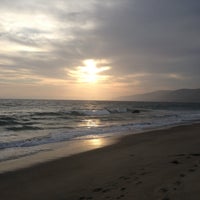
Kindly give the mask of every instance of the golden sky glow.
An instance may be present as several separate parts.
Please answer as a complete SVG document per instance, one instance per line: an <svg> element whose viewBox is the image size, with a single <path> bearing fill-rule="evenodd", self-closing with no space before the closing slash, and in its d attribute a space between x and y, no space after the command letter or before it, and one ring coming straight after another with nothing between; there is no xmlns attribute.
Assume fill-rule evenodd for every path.
<svg viewBox="0 0 200 200"><path fill-rule="evenodd" d="M100 61L92 59L88 59L83 61L84 66L79 66L74 69L76 70L71 70L69 71L69 75L74 78L79 82L84 83L95 83L99 82L104 81L109 78L109 76L102 73L111 69L111 67L109 66L102 66L98 67L98 64L101 64L102 62L103 61ZM105 59L103 62L103 63L105 63Z"/></svg>
<svg viewBox="0 0 200 200"><path fill-rule="evenodd" d="M199 88L200 84L199 52L200 46L198 42L200 31L199 26L200 14L196 12L200 7L200 3L194 0L184 2L180 5L175 1L165 1L160 5L153 1L149 7L149 0L128 0L124 1L116 0L108 0L104 1L94 0L81 1L77 0L8 0L0 2L0 98L79 99L112 100L122 96L126 96L158 90L188 88ZM147 19L151 20L151 27Z"/></svg>

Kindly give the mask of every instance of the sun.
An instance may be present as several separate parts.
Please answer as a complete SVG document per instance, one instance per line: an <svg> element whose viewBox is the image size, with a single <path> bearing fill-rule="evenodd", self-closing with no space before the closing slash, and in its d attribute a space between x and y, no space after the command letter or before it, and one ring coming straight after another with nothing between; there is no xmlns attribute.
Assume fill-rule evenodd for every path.
<svg viewBox="0 0 200 200"><path fill-rule="evenodd" d="M84 66L80 66L76 67L76 70L70 70L69 73L70 76L77 79L78 82L83 83L94 83L92 84L108 79L109 76L104 74L105 75L101 74L105 71L110 70L110 67L108 66L97 66L104 64L105 60L98 60L88 59L83 61Z"/></svg>
<svg viewBox="0 0 200 200"><path fill-rule="evenodd" d="M98 81L98 76L99 70L96 66L96 62L93 60L85 60L84 62L85 66L80 69L80 78L82 82L94 83Z"/></svg>

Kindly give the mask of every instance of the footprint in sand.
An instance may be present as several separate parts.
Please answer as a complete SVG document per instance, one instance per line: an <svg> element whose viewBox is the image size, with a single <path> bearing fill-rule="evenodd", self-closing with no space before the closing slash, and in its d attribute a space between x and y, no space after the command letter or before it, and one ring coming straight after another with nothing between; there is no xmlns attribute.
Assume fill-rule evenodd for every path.
<svg viewBox="0 0 200 200"><path fill-rule="evenodd" d="M170 162L173 164L179 164L181 163L177 160L174 160Z"/></svg>
<svg viewBox="0 0 200 200"><path fill-rule="evenodd" d="M195 172L197 170L193 169L190 169L187 171L191 172Z"/></svg>
<svg viewBox="0 0 200 200"><path fill-rule="evenodd" d="M168 192L168 189L166 188L161 188L160 191L164 193Z"/></svg>
<svg viewBox="0 0 200 200"><path fill-rule="evenodd" d="M120 199L126 196L122 195L121 195L119 196L115 199Z"/></svg>
<svg viewBox="0 0 200 200"><path fill-rule="evenodd" d="M94 198L92 197L85 197L83 196L78 199L80 200L92 200Z"/></svg>
<svg viewBox="0 0 200 200"><path fill-rule="evenodd" d="M112 190L110 189L104 189L103 188L102 193L106 193Z"/></svg>
<svg viewBox="0 0 200 200"><path fill-rule="evenodd" d="M150 173L148 172L143 172L138 175L142 175L142 176Z"/></svg>
<svg viewBox="0 0 200 200"><path fill-rule="evenodd" d="M137 185L142 184L142 181L139 181L135 183Z"/></svg>
<svg viewBox="0 0 200 200"><path fill-rule="evenodd" d="M119 178L119 179L124 180L129 180L130 178L131 177L122 176L120 177Z"/></svg>
<svg viewBox="0 0 200 200"><path fill-rule="evenodd" d="M182 178L186 176L185 174L180 174L180 178L181 176Z"/></svg>
<svg viewBox="0 0 200 200"><path fill-rule="evenodd" d="M170 200L170 198L169 197L165 197L161 200Z"/></svg>
<svg viewBox="0 0 200 200"><path fill-rule="evenodd" d="M174 155L180 157L186 156L186 154L176 154L178 155Z"/></svg>
<svg viewBox="0 0 200 200"><path fill-rule="evenodd" d="M163 200L169 200L170 198L168 196L169 189L165 187L163 187L159 189L159 192L163 193L160 195L165 197L160 198Z"/></svg>
<svg viewBox="0 0 200 200"><path fill-rule="evenodd" d="M177 185L181 185L181 181L176 181L175 184Z"/></svg>
<svg viewBox="0 0 200 200"><path fill-rule="evenodd" d="M195 156L200 156L200 153L192 153L188 155Z"/></svg>
<svg viewBox="0 0 200 200"><path fill-rule="evenodd" d="M102 188L97 188L93 189L93 192L100 192L104 189Z"/></svg>

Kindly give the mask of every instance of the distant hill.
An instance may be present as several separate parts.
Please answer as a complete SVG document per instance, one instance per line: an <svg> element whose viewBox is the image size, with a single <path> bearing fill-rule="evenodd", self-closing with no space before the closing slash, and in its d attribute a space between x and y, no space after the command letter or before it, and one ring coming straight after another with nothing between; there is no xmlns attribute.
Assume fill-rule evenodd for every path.
<svg viewBox="0 0 200 200"><path fill-rule="evenodd" d="M118 100L131 101L153 101L172 102L199 102L200 104L200 89L181 89L177 90L169 90L157 91L149 93L142 94L129 96L120 97Z"/></svg>

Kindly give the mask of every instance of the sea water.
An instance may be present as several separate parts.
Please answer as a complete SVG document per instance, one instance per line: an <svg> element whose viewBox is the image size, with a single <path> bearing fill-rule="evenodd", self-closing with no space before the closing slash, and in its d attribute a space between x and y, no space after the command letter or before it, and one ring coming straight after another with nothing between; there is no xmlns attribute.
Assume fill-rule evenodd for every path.
<svg viewBox="0 0 200 200"><path fill-rule="evenodd" d="M88 140L101 137L108 137L114 135L120 135L127 134L127 132L136 133L154 129L188 123L193 123L200 120L200 103L181 103L147 102L127 102L105 101L82 101L48 100L16 100L2 99L0 102L0 162L19 158L39 153L39 152L53 150L55 142L58 143L75 140Z"/></svg>

